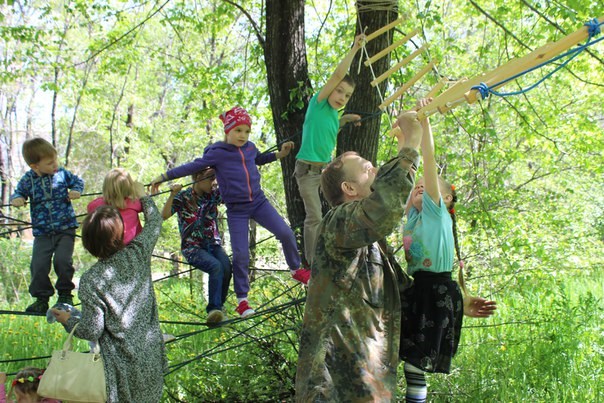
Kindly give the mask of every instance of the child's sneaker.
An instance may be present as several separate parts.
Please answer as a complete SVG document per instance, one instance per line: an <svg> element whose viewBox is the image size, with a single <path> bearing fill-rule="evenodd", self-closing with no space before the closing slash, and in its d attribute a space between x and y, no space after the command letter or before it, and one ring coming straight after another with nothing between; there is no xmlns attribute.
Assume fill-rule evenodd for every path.
<svg viewBox="0 0 604 403"><path fill-rule="evenodd" d="M247 300L244 300L239 303L237 309L236 307L236 312L242 317L240 318L244 318L251 315L255 313L255 312L249 305Z"/></svg>
<svg viewBox="0 0 604 403"><path fill-rule="evenodd" d="M212 324L218 323L223 321L223 314L221 310L212 310L208 313L207 320L206 318L207 323Z"/></svg>
<svg viewBox="0 0 604 403"><path fill-rule="evenodd" d="M73 306L73 296L70 294L60 294L55 305L62 304Z"/></svg>
<svg viewBox="0 0 604 403"><path fill-rule="evenodd" d="M48 304L48 300L37 298L35 302L28 306L25 310L25 312L31 313L44 314L48 311L49 306Z"/></svg>
<svg viewBox="0 0 604 403"><path fill-rule="evenodd" d="M304 284L304 285L308 285L311 275L311 271L305 268L301 268L297 270L292 274L293 279L294 279Z"/></svg>

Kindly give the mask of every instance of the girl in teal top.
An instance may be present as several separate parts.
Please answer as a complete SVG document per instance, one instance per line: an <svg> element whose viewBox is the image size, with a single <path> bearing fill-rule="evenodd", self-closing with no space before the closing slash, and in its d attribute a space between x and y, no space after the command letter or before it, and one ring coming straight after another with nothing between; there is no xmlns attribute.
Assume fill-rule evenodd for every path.
<svg viewBox="0 0 604 403"><path fill-rule="evenodd" d="M458 348L465 304L466 315L476 317L486 317L491 315L496 307L494 302L470 296L463 297L460 289L465 289L460 269L460 286L451 276L455 251L462 266L458 245L454 205L457 199L454 187L438 176L431 128L428 118L420 121L423 132L421 145L424 167L424 178L418 180L408 202L408 219L404 229L404 247L409 273L414 279L413 285L402 293L402 317L400 351L400 358L405 361L404 370L407 385L406 402L425 402L427 394L427 389L424 372L434 372L449 373L451 361ZM431 100L420 100L418 108L427 105Z"/></svg>

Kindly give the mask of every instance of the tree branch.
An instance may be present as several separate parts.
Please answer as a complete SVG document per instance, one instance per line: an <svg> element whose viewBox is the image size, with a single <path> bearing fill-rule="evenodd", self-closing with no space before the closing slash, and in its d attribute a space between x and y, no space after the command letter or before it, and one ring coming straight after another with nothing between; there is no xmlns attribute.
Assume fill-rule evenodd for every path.
<svg viewBox="0 0 604 403"><path fill-rule="evenodd" d="M476 4L474 0L470 0L470 3L479 11L498 26L503 29L505 33L509 35L513 38L522 46L530 51L532 51L532 50L529 46L524 43L510 31L502 24L484 10L477 4Z"/></svg>
<svg viewBox="0 0 604 403"><path fill-rule="evenodd" d="M568 35L558 24L551 20L537 9L526 1L527 0L521 0L524 5L525 5L534 12L547 22L554 27L560 32L565 35ZM604 65L604 61L588 49L585 49L587 53L597 60L600 64Z"/></svg>
<svg viewBox="0 0 604 403"><path fill-rule="evenodd" d="M252 26L256 34L258 40L262 48L264 49L265 45L265 39L262 34L262 32L258 25L254 20L247 10L246 10L240 5L230 0L222 0L225 2L235 7L241 11L247 18Z"/></svg>

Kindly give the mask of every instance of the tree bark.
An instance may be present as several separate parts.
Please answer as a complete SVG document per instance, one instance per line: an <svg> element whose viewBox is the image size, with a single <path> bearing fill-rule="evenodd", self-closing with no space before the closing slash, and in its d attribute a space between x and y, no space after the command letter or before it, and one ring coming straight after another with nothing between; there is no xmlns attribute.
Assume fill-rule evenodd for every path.
<svg viewBox="0 0 604 403"><path fill-rule="evenodd" d="M266 7L266 40L264 44L264 51L270 100L275 129L278 143L288 140L295 141L296 147L289 156L281 160L288 215L292 227L302 227L305 215L303 203L298 191L296 182L293 178L295 163L295 155L301 143L301 133L305 115L311 92L306 90L311 88L308 71L305 42L304 8L305 0L282 1L278 0L267 0ZM290 92L297 89L301 91L296 91L294 99L290 101Z"/></svg>
<svg viewBox="0 0 604 403"><path fill-rule="evenodd" d="M377 88L372 87L370 83L374 78L369 67L362 65L359 74L358 65L366 60L365 56L361 57L362 51L359 51L351 66L350 73L356 83L355 90L346 108L349 113L360 113L365 119L360 127L349 125L343 128L338 136L337 147L337 155L347 151L356 151L363 157L375 164L376 162L380 130L381 115L378 107L382 100L379 95ZM378 10L363 11L357 20L356 35L360 34L367 26L366 34L370 34L398 18L396 1L392 1L392 11ZM370 41L366 45L366 50L370 57L392 44L394 29L392 29ZM390 68L390 54L371 64L376 78ZM387 97L384 93L388 80L385 80L378 86L383 97ZM369 1L358 1L358 8L362 9L371 5Z"/></svg>

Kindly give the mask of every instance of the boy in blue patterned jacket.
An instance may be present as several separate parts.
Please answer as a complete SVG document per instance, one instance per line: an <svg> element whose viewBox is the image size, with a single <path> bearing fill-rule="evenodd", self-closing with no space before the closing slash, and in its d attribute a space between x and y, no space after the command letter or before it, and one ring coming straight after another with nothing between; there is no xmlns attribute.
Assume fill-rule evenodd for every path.
<svg viewBox="0 0 604 403"><path fill-rule="evenodd" d="M47 313L49 298L55 293L49 278L51 259L57 276L56 288L58 295L57 303L73 305L72 292L74 285L72 281L74 270L72 259L76 229L78 225L71 201L79 198L85 186L82 179L63 168L58 167L57 151L49 142L40 138L34 138L24 142L22 150L23 158L31 169L20 180L10 200L13 206L21 208L29 198L31 220L33 228L34 241L30 266L31 278L29 293L37 300L26 308L26 312L35 313Z"/></svg>

